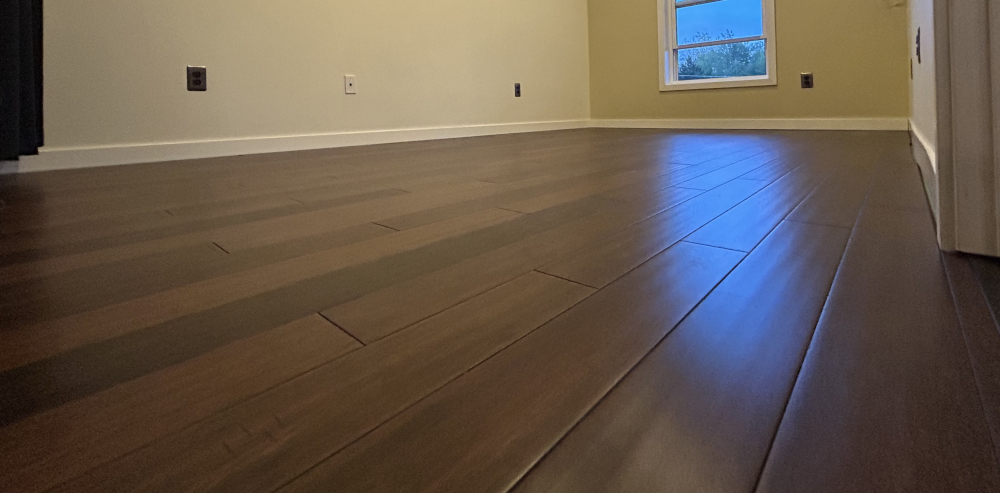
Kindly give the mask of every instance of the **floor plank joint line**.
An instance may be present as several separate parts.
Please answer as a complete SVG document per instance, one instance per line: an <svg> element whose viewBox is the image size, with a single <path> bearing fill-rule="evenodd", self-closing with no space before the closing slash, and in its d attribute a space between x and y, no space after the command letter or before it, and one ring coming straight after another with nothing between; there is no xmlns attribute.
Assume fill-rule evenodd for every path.
<svg viewBox="0 0 1000 493"><path fill-rule="evenodd" d="M706 293L684 316L639 358L631 368L624 372L592 406L584 412L578 420L542 454L533 461L515 481L503 493L509 493L514 492L527 476L541 464L572 432L594 412L606 398L610 395L652 354L668 339L675 329L683 323L725 280L731 274L748 258L744 256L723 276Z"/></svg>
<svg viewBox="0 0 1000 493"><path fill-rule="evenodd" d="M213 245L219 250L228 255L231 253L228 251L216 242L212 242Z"/></svg>
<svg viewBox="0 0 1000 493"><path fill-rule="evenodd" d="M317 314L336 328L346 334L359 343L363 347L368 346L366 344L353 334L332 320L322 313L317 313Z"/></svg>
<svg viewBox="0 0 1000 493"><path fill-rule="evenodd" d="M391 230L395 232L400 232L400 230L387 225L376 222L372 222L372 224Z"/></svg>
<svg viewBox="0 0 1000 493"><path fill-rule="evenodd" d="M987 418L987 409L983 387L983 383L975 365L969 338L970 338L969 329L961 313L962 307L959 299L958 286L956 286L956 273L944 256L948 254L942 252L942 259L950 290L957 314L959 318L959 327L962 333L962 339L965 347L972 379L975 383L980 406L988 427L992 429L995 425ZM997 430L993 430L992 440L994 459L998 468L1000 468L1000 444L996 441ZM953 260L961 265L957 268L971 271L971 267L966 258L958 257ZM985 297L979 285L975 289L976 295ZM994 316L991 310L990 317Z"/></svg>
<svg viewBox="0 0 1000 493"><path fill-rule="evenodd" d="M328 460L370 435L384 425L430 398L452 383L458 380L496 357L504 351L525 339L541 327L589 299L591 294L568 306L545 322L528 331L480 361L439 385L422 396L386 418L379 424L366 431L343 445L333 452L318 460L311 466L290 478L274 489L276 493L318 467Z"/></svg>
<svg viewBox="0 0 1000 493"><path fill-rule="evenodd" d="M572 283L589 288L595 290L600 289L593 286L588 285L584 283L576 281L545 272L541 270L535 269L534 272L564 281Z"/></svg>

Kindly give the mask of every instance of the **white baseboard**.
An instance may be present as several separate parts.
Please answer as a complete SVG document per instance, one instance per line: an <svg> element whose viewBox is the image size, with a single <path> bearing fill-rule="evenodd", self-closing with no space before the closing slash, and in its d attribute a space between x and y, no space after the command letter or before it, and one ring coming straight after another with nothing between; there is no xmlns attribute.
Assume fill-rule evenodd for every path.
<svg viewBox="0 0 1000 493"><path fill-rule="evenodd" d="M920 144L926 154L926 156L932 169L936 172L938 165L936 150L936 145L929 140L919 129L910 122L909 125L909 130L914 137L914 142Z"/></svg>
<svg viewBox="0 0 1000 493"><path fill-rule="evenodd" d="M38 156L21 157L18 172L30 172L95 167L228 156L393 143L530 132L586 128L590 126L589 120L573 120L417 128L251 138L120 145L88 147L66 147L42 148Z"/></svg>
<svg viewBox="0 0 1000 493"><path fill-rule="evenodd" d="M828 118L824 119L596 119L591 121L592 127L605 128L681 129L724 130L853 130L882 131L889 130L904 131L908 129L908 120L904 118Z"/></svg>
<svg viewBox="0 0 1000 493"><path fill-rule="evenodd" d="M924 134L910 123L910 131L913 157L919 167L924 187L936 224L940 224L940 203L937 153L935 147Z"/></svg>
<svg viewBox="0 0 1000 493"><path fill-rule="evenodd" d="M3 164L0 168L0 173L45 171L241 155L431 140L518 133L586 128L734 129L751 130L908 130L908 121L904 118L860 118L856 119L734 119L698 120L694 119L570 120L382 130L248 138L82 147L43 147L38 156L26 156L13 165Z"/></svg>

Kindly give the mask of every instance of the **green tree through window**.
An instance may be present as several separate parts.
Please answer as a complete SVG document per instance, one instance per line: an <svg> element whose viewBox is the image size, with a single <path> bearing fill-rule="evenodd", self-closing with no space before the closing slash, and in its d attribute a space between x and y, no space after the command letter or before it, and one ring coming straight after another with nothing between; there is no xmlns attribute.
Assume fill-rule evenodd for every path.
<svg viewBox="0 0 1000 493"><path fill-rule="evenodd" d="M679 50L678 55L679 62L678 73L680 80L686 80L767 75L765 41L758 40ZM728 30L714 39L707 33L700 32L694 35L694 39L685 39L683 44L732 39L735 37L732 31Z"/></svg>

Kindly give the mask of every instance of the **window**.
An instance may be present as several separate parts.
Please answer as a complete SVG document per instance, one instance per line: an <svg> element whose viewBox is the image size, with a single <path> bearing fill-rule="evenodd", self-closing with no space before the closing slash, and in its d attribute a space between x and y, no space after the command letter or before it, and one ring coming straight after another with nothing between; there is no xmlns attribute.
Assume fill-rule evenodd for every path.
<svg viewBox="0 0 1000 493"><path fill-rule="evenodd" d="M773 0L659 0L661 91L771 85L776 84Z"/></svg>

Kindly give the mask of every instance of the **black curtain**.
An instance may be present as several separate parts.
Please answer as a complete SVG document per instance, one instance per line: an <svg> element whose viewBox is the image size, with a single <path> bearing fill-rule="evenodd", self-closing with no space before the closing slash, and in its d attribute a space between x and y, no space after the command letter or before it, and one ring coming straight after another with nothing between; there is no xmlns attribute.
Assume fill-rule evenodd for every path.
<svg viewBox="0 0 1000 493"><path fill-rule="evenodd" d="M18 156L36 154L43 141L42 100L42 0L0 0L0 160L16 160Z"/></svg>

